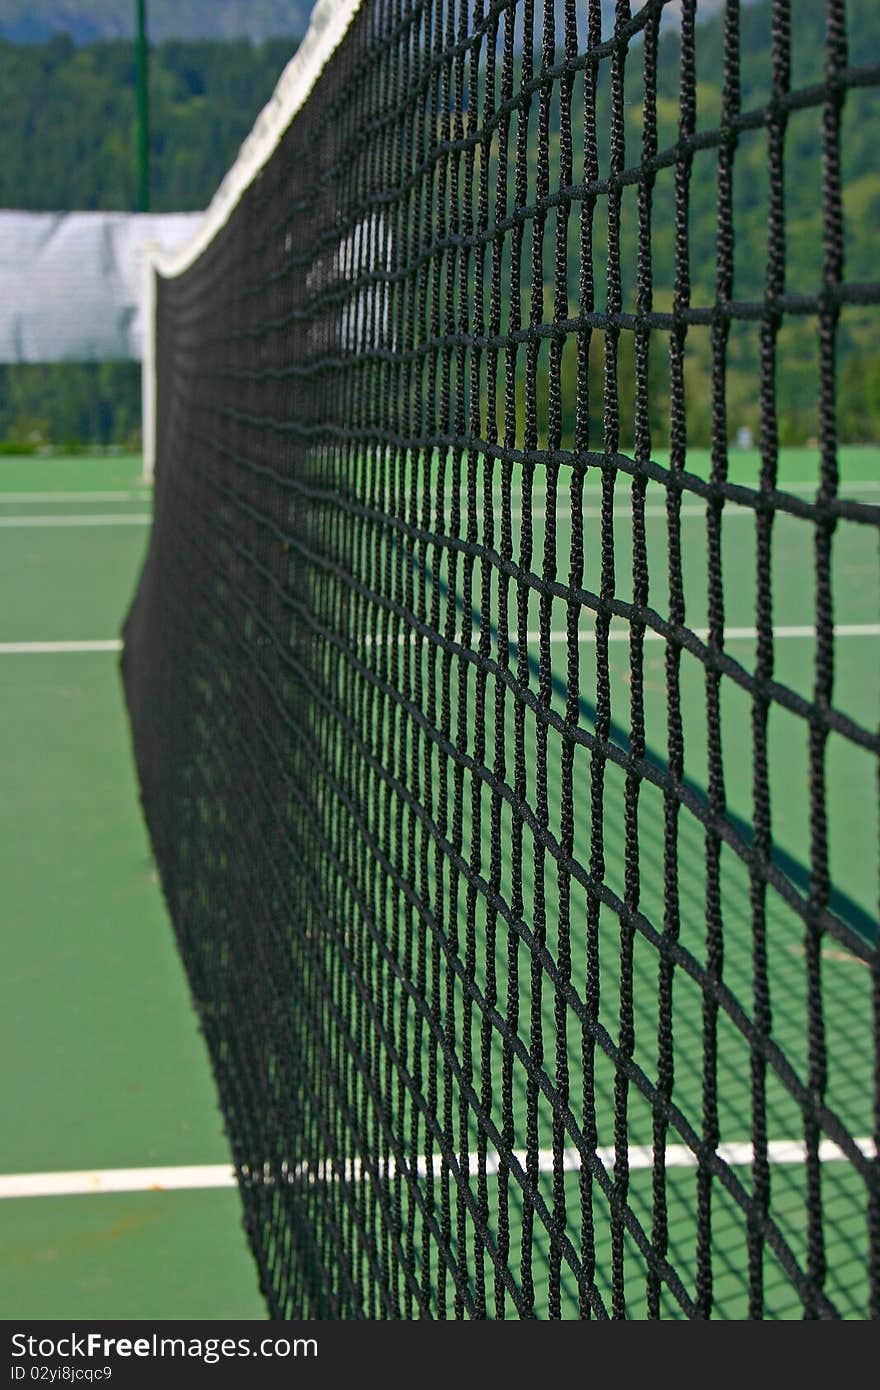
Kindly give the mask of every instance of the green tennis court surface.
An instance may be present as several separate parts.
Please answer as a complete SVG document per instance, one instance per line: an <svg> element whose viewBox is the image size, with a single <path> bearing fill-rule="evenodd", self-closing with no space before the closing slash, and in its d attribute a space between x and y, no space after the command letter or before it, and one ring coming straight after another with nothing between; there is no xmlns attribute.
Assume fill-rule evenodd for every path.
<svg viewBox="0 0 880 1390"><path fill-rule="evenodd" d="M552 1192L553 1145L566 1145L547 1095L538 1104L537 1135L525 1133L527 1052L560 1092L559 1039L573 1117L579 1116L585 1071L592 1068L600 1162L615 1181L615 1049L627 1022L620 1015L622 958L630 951L634 1002L627 1105L629 1209L645 1233L654 1222L651 1158L660 1017L657 939L637 932L626 946L614 905L625 902L625 770L610 758L604 763L601 822L590 813L596 767L588 744L575 749L569 793L563 785L559 729L573 681L583 728L595 723L600 642L589 610L579 610L578 669L568 669L565 601L553 599L546 637L552 676L545 748L534 709L491 698L482 707L467 652L526 665L535 697L540 688L540 604L526 577L511 585L505 621L491 557L505 508L513 523L515 557L532 573L570 574L572 505L566 485L552 508L539 468L526 505L519 475L510 499L480 459L472 478L433 459L401 477L386 469L387 490L365 501L376 532L355 555L358 578L369 591L370 544L393 551L397 601L412 611L406 583L415 569L416 623L403 622L388 602L375 629L367 597L337 631L315 630L313 662L325 690L341 679L340 709L350 709L349 663L371 672L365 735L332 739L314 754L313 774L363 797L360 767L370 760L379 792L367 835L370 864L357 888L392 940L386 948L338 922L331 943L312 943L296 968L315 980L322 1011L351 1018L353 1056L388 1052L388 1132L377 1131L378 1168L368 1174L347 1144L361 1097L357 1080L325 1163L289 1172L286 1180L325 1191L329 1223L336 1183L359 1188L363 1211L385 1202L399 1229L418 1242L426 1206L448 1224L451 1258L431 1269L437 1311L452 1309L456 1282L465 1313L483 1283L492 1308L547 1310L551 1279L560 1281L562 1316L577 1315L577 1259L584 1219L592 1222L598 1290L610 1305L612 1221L599 1174L585 1181L581 1154L566 1150L565 1191ZM741 1206L753 1185L752 1102L756 976L749 875L738 853L721 846L717 888L724 927L716 1012L707 1022L707 836L695 815L680 813L674 871L668 871L663 792L647 778L639 797L639 910L658 930L670 911L680 920L671 1023L678 1121L666 1130L669 1261L690 1298L697 1278L697 1147L704 1132L706 1096L718 1094L717 1151L726 1166L713 1185L714 1314L747 1316L748 1249ZM855 934L853 946L826 935L820 965L828 1069L825 1102L857 1142L865 1171L872 1153L872 948L876 927L876 819L852 808L875 806L874 767L845 737L833 733L825 756L833 911ZM800 1316L804 1309L791 1275L808 1260L804 1112L809 1087L808 978L803 920L775 885L766 893L770 1043L765 1071L771 1234L765 1253L765 1308L770 1317ZM792 697L772 709L769 780L778 879L802 902L810 880L808 723L797 701L811 702L816 658L813 523L780 513L774 522L772 623L776 679ZM285 622L255 609L246 578L266 574L248 546L248 523L259 519L247 484L206 475L191 482L206 500L205 524L216 533L217 588L205 593L213 640L236 660L267 651L254 696L237 687L240 721L221 699L212 700L212 735L231 749L227 770L279 759L277 747L260 742L268 708L289 706L297 675L277 638ZM727 502L722 523L726 651L738 670L721 684L724 787L729 822L747 843L752 822L752 692L757 648L754 511ZM877 551L872 528L841 521L834 545L835 707L862 726L874 723L880 661ZM826 1309L862 1317L867 1283L866 1177L833 1142L819 1151L827 1262ZM615 598L632 601L632 515L629 478L619 475L614 494L614 556L598 550L601 490L588 482L584 492L584 588L595 594L613 564ZM564 807L573 796L574 826L570 854L526 850L509 800L493 806L491 779L478 768L513 768L517 739L525 748L526 784L516 790L560 848L565 836ZM685 622L706 642L706 514L699 496L685 495L680 512ZM685 777L704 798L708 776L705 668L686 648L680 672ZM666 644L649 630L645 647L645 729L648 751L659 765L667 758ZM613 741L625 746L630 722L629 622L611 619L607 659ZM669 612L667 513L662 488L648 486L645 523L652 609ZM469 957L463 975L452 970L405 890L427 876L429 861L444 907L439 929L459 932L451 949ZM439 1120L454 1137L459 1173L425 1143L431 1127L407 1094L406 1073L437 1087ZM870 504L880 497L878 451L843 449L841 494ZM522 1172L533 1157L543 1208L524 1208L518 1181L499 1170L492 1148L512 1119ZM291 549L283 589L294 609L306 556L297 551L295 509L280 478L267 477L265 508L290 520ZM199 814L221 854L238 788L215 767ZM236 826L238 861L259 863L261 811L287 784L280 764L277 785L265 786ZM544 937L511 929L490 906L494 827L504 849L495 884L501 901L525 903L525 920L544 921ZM631 1316L646 1316L646 1267L635 1234L620 1232ZM815 495L818 460L808 449L782 456L779 487L797 497ZM270 917L284 901L281 869L278 887L254 879L239 883L231 918L251 899ZM454 534L467 533L476 558L466 587L464 550L414 540L416 527L440 533L457 507ZM598 981L599 1025L610 1046L582 1048L578 1001ZM387 691L410 700L417 684L435 733L418 739ZM318 862L335 829L320 795L315 795L315 843L296 847L306 862ZM570 1234L555 1272L540 1257L542 1223ZM498 1027L480 1022L490 996L525 1050L514 1062ZM609 897L590 945L586 864ZM444 737L475 758L475 767L457 777L438 747ZM758 457L737 453L730 481L756 485ZM439 711L442 656L428 630L446 634L448 714ZM290 1058L259 1055L249 1060L277 1079L290 1072ZM400 805L401 786L424 800L422 829ZM431 1034L431 1000L441 1000L450 1048ZM519 1269L514 1292L493 1291L494 1267ZM509 1242L489 1251L476 1232L507 1229ZM714 1034L715 1077L702 1072L707 1027ZM279 1194L269 1181L259 1197L267 1226ZM400 1154L421 1177L422 1197L403 1178ZM680 1316L682 1303L663 1287L662 1315ZM357 996L339 959L372 986ZM688 471L706 476L706 456L691 453ZM526 518L531 524L531 557L521 557ZM570 985L558 964L571 951ZM289 1268L278 1252L279 1290ZM380 1256L396 1267L390 1244Z"/></svg>
<svg viewBox="0 0 880 1390"><path fill-rule="evenodd" d="M7 957L2 1015L3 1046L13 1058L1 1175L228 1163L213 1086L142 829L113 648L141 564L151 503L135 459L0 461L0 576L7 601L0 638L0 674L5 696L4 759L10 789L2 813ZM0 1286L7 1317L263 1317L235 1190L195 1190L5 1199ZM841 523L835 542L836 706L862 724L873 723L880 664L877 624L878 558L867 528ZM856 1137L871 1134L871 1078L856 1039L871 1037L871 973L862 957L826 938L821 966L829 1061L827 1101ZM871 776L846 742L831 735L827 758L834 907L867 942L876 917L876 825L850 808L874 803ZM572 1107L577 1110L584 1061L564 982L531 974L525 945L513 951L504 923L490 923L480 897L475 901L475 979L494 977L502 1013L516 994L520 1017L555 1037L557 1009L567 1016ZM811 527L780 515L773 530L776 678L809 701L814 659ZM857 1315L865 1303L865 1184L832 1147L822 1152L829 1297L841 1313ZM809 867L807 728L798 714L775 710L770 742L773 825L786 876L803 892ZM804 928L773 892L768 895L772 1038L802 1079L806 1072ZM802 1118L771 1064L767 1077L772 1215L793 1258L803 1263L806 1240ZM751 1184L750 1047L723 1002L716 1019L720 1142L735 1181ZM726 649L747 673L755 662L754 517L727 505L723 522ZM675 1103L695 1134L701 1133L703 991L681 968L674 981ZM720 880L725 926L724 985L749 1011L754 988L748 879L737 856L722 851ZM552 1114L539 1110L538 1152L547 1209L563 1200L574 1239L586 1209L594 1211L597 1285L610 1286L611 1228L604 1196L588 1200L577 1153L570 1154L564 1194L551 1192ZM744 1316L747 1252L736 1199L716 1181L713 1200L716 1315ZM669 1259L689 1289L694 1279L697 1181L693 1158L670 1129L667 1180ZM705 959L705 836L695 820L681 816L678 854L680 945L698 961ZM751 820L750 697L725 681L722 726L727 805L746 827ZM640 908L656 924L664 914L663 797L647 783L640 798ZM633 1062L654 1077L659 1023L656 948L635 936ZM628 1095L629 1204L645 1230L652 1224L652 1111L634 1082ZM530 904L540 881L546 910L546 959L556 961L562 887L573 923L587 920L584 886L528 855L518 889ZM459 1144L472 1194L483 1166L488 1224L506 1202L513 1264L525 1219L515 1181L501 1181L480 1147L470 1110ZM697 498L685 498L681 523L687 625L706 625L705 511ZM706 787L706 700L702 666L683 653L681 676L686 776ZM620 922L603 909L598 928L599 1020L612 1040L619 1035ZM623 772L610 762L605 769L604 884L623 899ZM664 757L667 710L663 643L646 643L646 740L659 759ZM411 1158L469 1245L467 1190L421 1144ZM666 506L648 488L646 521L652 608L666 612ZM598 1142L607 1171L614 1169L614 1068L599 1048L594 1055ZM629 727L628 624L611 622L608 651L612 719ZM842 492L870 503L880 499L880 450L842 450ZM454 604L456 639L480 640L479 574L468 614L443 560L432 573L442 611ZM621 475L615 491L615 591L629 598L632 535L628 480ZM509 701L499 716L491 701L484 712L485 747L494 748L496 716L509 762L518 736L527 740L530 780L542 760L531 717L518 734ZM585 747L575 753L575 861L590 863L590 756ZM463 1079L416 1030L409 1054L436 1071L440 1106L457 1106ZM772 1247L765 1256L767 1312L799 1317L801 1304ZM486 877L491 847L491 797L487 788L461 802L463 844L479 818L483 858L471 867ZM554 604L551 621L552 711L565 715L565 604ZM411 680L418 659L429 682L428 654L389 624L384 643L387 666ZM374 886L422 953L428 992L440 972L419 923L400 911L393 878ZM559 1276L538 1258L530 1272L540 1315L553 1277L561 1279L563 1316L577 1315L576 1281L563 1260ZM586 613L581 617L578 679L583 711L597 691L597 636ZM584 491L585 588L599 589L598 488ZM358 1028L377 1026L403 1041L405 1009L389 970L378 1020L364 1007ZM816 477L816 456L802 449L783 454L779 486L808 493ZM505 1060L499 1035L486 1034L492 1084L485 1108L500 1129ZM551 729L547 779L547 827L561 838L562 784ZM539 473L532 492L533 569L540 573L547 526L547 499ZM517 659L517 609L513 593L505 638L494 606L481 617L494 655L506 639ZM637 1244L624 1235L631 1316L644 1316ZM570 501L561 490L554 566L566 576L570 557ZM537 671L539 605L523 598L528 660ZM237 498L217 494L213 522L234 537ZM442 977L460 1030L469 1028L466 991ZM413 1118L403 1103L394 1119L399 1151L408 1152ZM732 455L732 481L754 482L755 456ZM581 930L573 947L573 977L581 986L588 964ZM465 925L468 894L461 876L446 883ZM388 768L401 757L400 729L386 728ZM413 851L396 840L396 811L388 810L393 862ZM436 1273L438 1295L452 1304L453 1269ZM499 889L510 900L513 866L506 853ZM514 844L513 822L507 806L501 810L504 845ZM460 1249L461 1270L474 1279L474 1250ZM455 711L459 667L453 662L450 691ZM468 516L467 482L462 476L458 503ZM469 746L476 732L473 704L467 708ZM664 1292L663 1313L675 1317L678 1304ZM492 1289L492 1260L483 1253L484 1278ZM222 619L235 629L235 595ZM690 454L687 467L700 473L706 460ZM496 517L504 499L491 482ZM516 1134L524 1165L528 1136ZM482 479L475 522L480 541Z"/></svg>
<svg viewBox="0 0 880 1390"><path fill-rule="evenodd" d="M223 1165L230 1161L209 1069L158 886L140 813L118 676L118 652L53 650L58 643L114 641L133 589L147 539L151 494L139 484L140 459L0 459L0 584L4 597L0 634L0 680L3 698L2 751L5 789L0 816L4 957L0 1010L0 1046L7 1061L0 1177L134 1168L154 1170L154 1182L168 1165ZM264 1316L234 1188L11 1198L0 1201L0 1304L7 1318L212 1318Z"/></svg>

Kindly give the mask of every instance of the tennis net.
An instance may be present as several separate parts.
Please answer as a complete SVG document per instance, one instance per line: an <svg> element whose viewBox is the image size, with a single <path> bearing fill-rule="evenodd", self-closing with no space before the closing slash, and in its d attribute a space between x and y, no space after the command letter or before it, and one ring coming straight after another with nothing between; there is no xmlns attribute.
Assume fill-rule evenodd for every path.
<svg viewBox="0 0 880 1390"><path fill-rule="evenodd" d="M513 0L321 0L312 29L189 253L155 276L155 518L148 555L125 631L123 671L146 819L216 1077L262 1288L273 1317L819 1317L880 1315L880 966L877 948L878 451L843 447L880 301L859 149L877 113L878 57L842 0L716 5Z"/></svg>

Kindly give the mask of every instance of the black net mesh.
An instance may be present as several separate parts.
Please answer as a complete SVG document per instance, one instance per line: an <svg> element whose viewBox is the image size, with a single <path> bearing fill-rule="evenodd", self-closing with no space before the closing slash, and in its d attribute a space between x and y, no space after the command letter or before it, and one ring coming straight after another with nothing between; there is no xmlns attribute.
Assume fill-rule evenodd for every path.
<svg viewBox="0 0 880 1390"><path fill-rule="evenodd" d="M274 1317L868 1316L880 1314L880 1188L878 1178L877 732L878 456L840 447L845 392L869 353L880 285L849 269L865 261L866 169L846 153L875 119L880 49L849 51L871 8L838 0L714 5L455 0L366 0L310 96L214 241L185 275L158 282L156 516L148 558L125 632L124 676L150 834L216 1075L262 1287Z"/></svg>

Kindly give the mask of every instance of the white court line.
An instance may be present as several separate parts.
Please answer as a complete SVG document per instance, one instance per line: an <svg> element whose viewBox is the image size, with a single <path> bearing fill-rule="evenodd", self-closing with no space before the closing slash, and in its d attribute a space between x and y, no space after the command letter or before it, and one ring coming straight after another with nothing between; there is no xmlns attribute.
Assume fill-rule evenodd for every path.
<svg viewBox="0 0 880 1390"><path fill-rule="evenodd" d="M839 494L849 494L863 490L880 490L880 480L854 480L849 482L840 482L837 489ZM795 482L787 483L781 481L778 485L778 491L803 492L813 492L818 490L819 482Z"/></svg>
<svg viewBox="0 0 880 1390"><path fill-rule="evenodd" d="M354 1158L340 1164L329 1160L315 1168L307 1164L289 1174L288 1181L304 1178L311 1182L332 1178L353 1181L361 1175L362 1159ZM776 1140L767 1144L769 1162L776 1165L800 1164L806 1161L806 1144L800 1140ZM752 1166L753 1146L751 1140L719 1144L715 1151L722 1161L732 1166ZM697 1155L685 1144L669 1144L664 1151L666 1168L697 1168ZM651 1170L655 1166L653 1145L631 1145L628 1150L629 1171ZM843 1151L833 1140L820 1140L818 1156L821 1163L847 1160ZM562 1154L562 1172L580 1172L582 1165L581 1154L574 1148L565 1148ZM537 1154L540 1173L553 1173L553 1150L541 1149ZM615 1164L614 1146L597 1147L596 1157L607 1170ZM867 1159L875 1154L874 1142L869 1136L853 1140ZM486 1173L493 1176L501 1170L502 1164L497 1153L488 1153L486 1163ZM439 1177L444 1167L442 1157L435 1153L431 1158L432 1176ZM416 1159L416 1176L425 1177L428 1172L428 1161L422 1156ZM382 1165L382 1171L394 1177L398 1163L392 1158ZM527 1168L526 1150L515 1150L515 1158L522 1168ZM411 1170L408 1159L402 1166L403 1173ZM475 1172L476 1164L471 1162L471 1173ZM265 1172L264 1181L270 1181L270 1175Z"/></svg>
<svg viewBox="0 0 880 1390"><path fill-rule="evenodd" d="M108 640L80 641L49 641L0 643L0 655L15 655L105 652L117 652L122 650L123 644L120 639L110 639Z"/></svg>
<svg viewBox="0 0 880 1390"><path fill-rule="evenodd" d="M66 653L117 652L122 650L123 644L120 639L87 641L49 641L0 643L0 655L61 654ZM868 625L841 625L834 628L834 635L838 637L880 637L880 624ZM816 638L815 627L775 627L773 631L774 638ZM756 628L726 628L724 634L726 640L757 640ZM608 642L629 642L631 631L617 629L608 633ZM568 642L567 632L555 631L550 634L551 645L564 645ZM595 632L582 632L577 636L580 643L596 643ZM667 641L663 635L647 629L644 634L645 641ZM537 631L529 631L527 635L528 644L538 646L542 635ZM398 644L416 640L417 634L402 633L397 639ZM693 633L702 641L708 638L708 629L692 629ZM365 645L374 646L374 639L369 635ZM515 643L515 634L511 634L511 641Z"/></svg>
<svg viewBox="0 0 880 1390"><path fill-rule="evenodd" d="M151 1191L166 1191L199 1188L227 1188L236 1186L235 1171L228 1165L189 1166L17 1174L0 1176L0 1199L7 1198L100 1194L116 1192Z"/></svg>
<svg viewBox="0 0 880 1390"><path fill-rule="evenodd" d="M0 1199L73 1195L95 1195L118 1192L221 1188L236 1187L236 1173L230 1165L195 1165L187 1166L13 1174L0 1176ZM293 1170L281 1170L289 1183L299 1181L358 1180L363 1167L361 1158L340 1163L330 1160L317 1166L303 1165ZM769 1141L768 1160L775 1165L793 1165L805 1162L807 1145L799 1140ZM722 1161L733 1166L751 1166L754 1151L750 1140L720 1144L715 1152ZM695 1168L698 1161L694 1152L684 1144L669 1144L665 1149L666 1168ZM632 1145L628 1151L630 1171L651 1170L655 1164L652 1145ZM818 1155L821 1162L845 1161L847 1156L833 1140L821 1140ZM568 1173L581 1170L581 1156L575 1148L564 1149L561 1168ZM553 1151L545 1148L537 1154L541 1173L553 1173ZM606 1169L614 1166L615 1150L610 1146L597 1149L596 1156ZM486 1170L488 1175L498 1174L502 1165L497 1153L487 1155ZM874 1154L873 1139L864 1137L853 1141L867 1158ZM252 1179L273 1186L274 1178L269 1169L252 1173ZM443 1171L442 1156L434 1154L430 1165L435 1177ZM425 1177L429 1162L423 1157L416 1159L416 1176ZM392 1177L397 1170L394 1158L381 1164L382 1173ZM525 1169L527 1159L525 1151L516 1151L517 1162Z"/></svg>
<svg viewBox="0 0 880 1390"><path fill-rule="evenodd" d="M148 525L153 520L150 514L80 514L71 515L0 516L0 528L51 527L78 527L140 525Z"/></svg>
<svg viewBox="0 0 880 1390"><path fill-rule="evenodd" d="M880 480L854 480L846 482L839 482L837 494L849 496L863 490L880 490ZM799 481L791 482L777 481L778 492L815 493L819 486L819 481ZM597 482L585 482L584 491L601 491L601 484ZM656 490L665 488L665 483L650 478L648 484L649 488ZM628 475L620 471L618 475L618 486L623 488ZM755 484L741 483L731 480L732 485L750 487L757 491Z"/></svg>
<svg viewBox="0 0 880 1390"><path fill-rule="evenodd" d="M866 480L839 485L838 496L857 501L859 492L880 490L880 480ZM624 489L623 475L620 476L614 507L615 520L632 521L632 512L626 506L629 495ZM679 510L680 517L706 517L707 500L693 497L683 502ZM752 517L756 515L754 508L743 505L730 498L723 509L723 521L741 517ZM818 482L796 482L778 485L778 491L794 493L816 493ZM564 506L555 513L558 521L567 521L570 512L568 487L566 483L558 489ZM647 517L667 517L667 504L655 501L646 503L643 511ZM537 501L530 511L534 520L546 519L546 508L543 504L544 490L536 486ZM582 507L582 517L591 519L602 516L602 508L594 505ZM512 499L510 516L522 515L523 508L520 499ZM601 490L601 483L587 483L584 487L585 493L598 494ZM463 486L458 495L462 512L466 512L466 492ZM493 501L496 510L500 512L502 505L501 493L496 491ZM665 490L662 484L651 484L654 497ZM482 512L482 483L478 483L478 511ZM455 492L447 492L444 499L447 508L451 504Z"/></svg>
<svg viewBox="0 0 880 1390"><path fill-rule="evenodd" d="M880 636L880 624L847 625L836 625L833 630L835 637L843 638ZM773 626L773 639L807 639L816 637L816 628L812 626ZM724 641L757 641L758 630L754 627L725 627L724 632ZM629 642L631 635L629 627L623 630L619 627L608 632L608 642ZM644 641L666 642L670 640L662 634L651 629L645 629ZM568 642L567 632L553 631L550 635L550 644L563 644ZM709 629L697 628L688 630L700 640L708 641ZM596 632L578 633L579 642L592 643L596 641ZM540 643L540 631L529 631L526 636L530 645ZM515 633L511 632L511 641L515 641Z"/></svg>
<svg viewBox="0 0 880 1390"><path fill-rule="evenodd" d="M723 510L723 521L745 518L754 518L757 514L754 508L741 505L730 499ZM625 499L617 497L613 510L615 522L631 522L633 518L632 511L624 508ZM706 505L689 503L681 506L678 514L682 517L706 517ZM643 514L650 518L667 518L667 509L666 505L645 505ZM585 519L594 519L602 516L601 507L590 506L581 508L581 516ZM531 517L536 520L546 519L546 508L540 504L531 508ZM569 521L570 511L566 497L566 507L556 513L557 522ZM521 516L524 509L518 501L510 507L510 516ZM496 500L496 510L501 510L501 501ZM777 516L786 516L784 512L778 511ZM462 513L466 512L463 504ZM480 505L477 510L483 511Z"/></svg>
<svg viewBox="0 0 880 1390"><path fill-rule="evenodd" d="M880 490L880 480L871 479L840 482L837 489L838 495L850 495L863 490L871 491ZM818 481L800 481L788 483L779 481L776 490L780 492L801 492L808 493L817 492L819 485ZM603 485L599 482L584 481L583 492L600 493ZM648 479L648 487L655 492L667 492L667 485L660 481ZM628 475L620 471L617 480L618 488L625 489ZM746 487L758 492L758 487L752 484L731 481L731 485ZM568 496L569 490L567 481L560 483L559 492ZM478 479L478 498L482 499L483 481ZM466 486L463 481L459 494L463 501L466 495ZM448 500L454 493L451 489L445 494ZM496 499L500 502L501 493L496 491ZM560 472L560 480L565 476Z"/></svg>
<svg viewBox="0 0 880 1390"><path fill-rule="evenodd" d="M836 625L833 630L834 636L841 638L880 637L880 624L852 624L848 625ZM816 637L816 628L812 626L777 626L772 629L774 639L808 639ZM756 627L728 627L724 629L724 641L757 641L758 632ZM631 641L631 633L629 625L622 627L619 619L616 627L609 631L607 640L611 643ZM563 645L568 643L567 631L555 630L549 634L550 645ZM668 642L668 638L663 634L647 628L643 635L645 641ZM577 641L581 644L593 644L597 640L595 631L580 631ZM397 644L415 643L421 635L413 632L405 632L398 635ZM535 629L525 633L528 646L539 646L542 634ZM708 640L709 628L695 628L686 630L702 641ZM384 640L368 634L365 639L366 646L381 645ZM509 642L516 646L517 636L516 632L512 627L509 633ZM493 633L493 645L497 645L498 635ZM478 632L478 624L474 623L474 633Z"/></svg>
<svg viewBox="0 0 880 1390"><path fill-rule="evenodd" d="M13 506L20 504L92 502L148 501L152 495L152 488L143 488L138 490L123 491L37 492L0 492L0 506ZM838 490L841 495L848 495L863 490L880 490L880 481L870 480L859 483L843 484ZM780 491L803 492L814 492L817 487L817 483L793 483L781 486ZM683 515L705 515L705 503L694 503L683 504L681 511ZM666 515L666 505L647 504L645 510L648 515ZM725 508L725 516L736 514L748 514L752 509L739 507L733 502L729 513ZM600 491L600 484L585 484L585 491ZM601 508L591 508L583 514L592 516L601 514ZM495 501L500 508L501 502L500 495ZM536 507L532 514L538 515Z"/></svg>
<svg viewBox="0 0 880 1390"><path fill-rule="evenodd" d="M146 488L136 491L92 491L70 492L0 492L0 505L11 506L19 504L49 503L130 501L137 500L147 502L150 498L153 490Z"/></svg>
<svg viewBox="0 0 880 1390"><path fill-rule="evenodd" d="M755 517L753 509L730 503L724 510L723 517L725 521L735 517ZM706 517L706 504L686 504L679 509L680 517ZM614 521L633 521L632 512L623 510L622 499L616 499L614 509ZM646 517L667 517L667 509L665 505L645 505L644 512ZM590 519L601 517L602 509L598 507L583 507L581 513L582 517ZM546 507L535 507L531 514L534 519L546 519ZM561 514L557 513L557 521L569 520L570 508ZM511 515L521 515L523 510L520 504L511 508Z"/></svg>
<svg viewBox="0 0 880 1390"><path fill-rule="evenodd" d="M849 496L863 490L880 490L880 480L852 480L854 481L838 483L837 494ZM783 481L777 481L777 492L813 493L818 490L819 485L818 481L800 481L788 483ZM663 488L665 484L649 479L649 488ZM758 488L751 484L739 484L732 480L734 486L752 487L756 492ZM590 484L591 487L598 487L598 484ZM624 475L620 474L619 479L623 479Z"/></svg>

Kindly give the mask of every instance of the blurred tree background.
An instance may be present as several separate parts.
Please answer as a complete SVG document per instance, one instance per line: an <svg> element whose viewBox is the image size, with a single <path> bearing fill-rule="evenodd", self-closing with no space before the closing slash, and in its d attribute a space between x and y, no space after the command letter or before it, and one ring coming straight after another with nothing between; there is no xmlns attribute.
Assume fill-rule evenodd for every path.
<svg viewBox="0 0 880 1390"><path fill-rule="evenodd" d="M135 58L132 43L112 40L76 46L67 33L40 43L18 44L0 39L0 207L37 211L78 210L130 210L136 206ZM152 210L159 212L199 210L207 205L297 45L288 37L255 44L246 38L221 41L166 40L152 47L150 75L152 183ZM140 366L130 361L75 364L0 365L0 450L32 449L51 443L70 450L96 444L140 447Z"/></svg>
<svg viewBox="0 0 880 1390"><path fill-rule="evenodd" d="M304 34L313 0L149 0L149 27L151 36L156 42L167 38L226 39L246 37L255 42L282 35L295 36ZM134 30L134 6L126 0L3 0L0 16L0 36L21 43L38 43L61 33L68 34L78 44L90 43L101 39L132 38Z"/></svg>
<svg viewBox="0 0 880 1390"><path fill-rule="evenodd" d="M136 203L134 46L122 39L85 42L87 31L31 43L0 40L0 207L35 210L132 209ZM276 39L164 39L152 46L150 78L153 210L182 211L205 207L297 45L291 36ZM139 425L139 368L130 362L0 368L0 444L136 444ZM822 278L822 109L810 106L790 112L785 151L786 289L789 294L816 295ZM847 92L842 135L846 280L853 282L876 280L876 237L880 222L880 142L877 138L877 85L868 83ZM768 170L766 129L761 126L740 135L735 166L735 299L761 301L764 289L767 243ZM847 306L842 313L839 340L839 428L842 441L876 441L880 433L880 351L868 309ZM814 316L787 318L780 337L778 389L781 442L803 444L816 434L817 326ZM691 304L709 307L715 302L717 154L713 147L694 154L688 234ZM729 344L728 413L730 432L759 430L759 324L735 323ZM742 8L742 111L760 110L770 96L771 0L759 0ZM673 168L659 170L654 196L652 243L654 308L671 311L675 276ZM697 31L698 130L717 127L721 108L722 17L714 3ZM689 442L705 446L711 437L710 332L703 326L688 333L686 380ZM825 0L799 0L793 15L792 88L823 82ZM679 40L672 22L661 38L658 104L660 149L677 141ZM863 67L880 62L880 4L851 0L847 10L851 64ZM65 7L65 0L7 0L0 32L39 37ZM639 164L642 133L641 47L634 44L626 60L625 121L627 165ZM669 382L664 333L652 345L651 411L655 446L665 445ZM624 189L621 239L624 309L634 309L637 226L635 189ZM631 333L621 333L618 368L622 446L631 444L634 371ZM283 11L289 23L304 24L309 6L256 0L246 10L251 34L264 35ZM593 444L602 442L603 334L595 332L591 344ZM606 174L610 114L609 63L602 63L597 96L600 174ZM596 208L594 252L598 311L604 307L604 197ZM544 316L552 316L555 215L546 223ZM569 229L569 305L576 312L579 254L576 207ZM574 423L574 353L563 356L566 443ZM233 33L234 0L217 0L211 23ZM575 150L583 150L583 82L576 83ZM554 102L550 179L559 168L559 110ZM105 34L121 7L108 2L103 20ZM196 8L195 0L180 5L181 25ZM533 190L537 155L533 145L530 185ZM540 365L546 390L546 351Z"/></svg>

